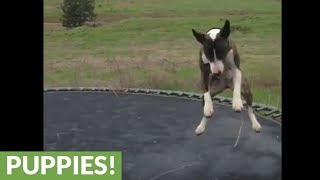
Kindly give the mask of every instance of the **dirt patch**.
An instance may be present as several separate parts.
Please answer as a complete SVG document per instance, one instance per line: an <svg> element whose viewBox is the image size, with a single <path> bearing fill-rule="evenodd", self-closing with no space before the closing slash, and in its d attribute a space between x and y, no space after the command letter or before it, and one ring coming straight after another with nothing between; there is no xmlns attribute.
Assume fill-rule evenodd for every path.
<svg viewBox="0 0 320 180"><path fill-rule="evenodd" d="M247 26L236 25L232 25L234 26L231 26L231 32L236 32L236 31L244 33L251 32L251 28Z"/></svg>
<svg viewBox="0 0 320 180"><path fill-rule="evenodd" d="M127 19L130 17L128 16L120 15L116 15L106 16L100 15L100 16L98 15L96 19L96 21L104 24L110 24L110 23L122 21L122 20Z"/></svg>
<svg viewBox="0 0 320 180"><path fill-rule="evenodd" d="M130 18L128 17L130 16L118 15L106 16L102 15L98 15L95 20L95 22L101 24L101 25L108 24L115 22L118 22L122 20ZM59 17L51 17L49 18L45 18L44 21L44 25L49 27L48 28L52 27L50 26L56 26L54 27L61 26L63 29L62 24L59 19Z"/></svg>
<svg viewBox="0 0 320 180"><path fill-rule="evenodd" d="M62 31L66 29L62 26L62 24L60 23L44 23L44 31L47 32Z"/></svg>
<svg viewBox="0 0 320 180"><path fill-rule="evenodd" d="M226 13L227 15L234 16L242 16L252 14L252 12L243 10L232 10L234 11L230 11Z"/></svg>

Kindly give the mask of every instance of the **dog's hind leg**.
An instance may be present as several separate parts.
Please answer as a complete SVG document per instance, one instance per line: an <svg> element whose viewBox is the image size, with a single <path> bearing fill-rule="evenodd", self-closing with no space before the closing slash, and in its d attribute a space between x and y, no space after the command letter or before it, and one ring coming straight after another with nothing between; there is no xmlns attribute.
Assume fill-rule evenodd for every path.
<svg viewBox="0 0 320 180"><path fill-rule="evenodd" d="M196 135L201 135L205 131L207 123L212 115L213 111L213 105L212 98L223 91L227 88L227 84L222 80L210 77L209 80L211 82L208 89L210 90L208 92L204 94L202 101L203 108L204 110L204 114L199 125L198 126L195 131ZM212 108L212 113L208 117L205 112L209 109L210 111Z"/></svg>
<svg viewBox="0 0 320 180"><path fill-rule="evenodd" d="M242 80L241 93L243 97L246 102L248 110L248 115L251 121L252 127L256 132L260 132L261 130L261 126L257 120L255 114L254 115L254 110L252 106L253 100L253 96L251 90L251 88L248 82L247 78L244 77Z"/></svg>

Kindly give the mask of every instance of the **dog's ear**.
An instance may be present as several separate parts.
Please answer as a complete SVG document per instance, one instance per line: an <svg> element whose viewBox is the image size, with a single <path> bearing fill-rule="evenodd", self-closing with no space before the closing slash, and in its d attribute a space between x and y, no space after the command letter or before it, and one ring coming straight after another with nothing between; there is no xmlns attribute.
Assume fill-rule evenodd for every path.
<svg viewBox="0 0 320 180"><path fill-rule="evenodd" d="M195 31L197 30L192 29L193 34L199 43L200 42L202 45L206 39L206 35L200 32Z"/></svg>
<svg viewBox="0 0 320 180"><path fill-rule="evenodd" d="M230 24L229 20L226 20L224 25L222 29L221 30L220 37L222 37L226 39L229 37L230 33Z"/></svg>

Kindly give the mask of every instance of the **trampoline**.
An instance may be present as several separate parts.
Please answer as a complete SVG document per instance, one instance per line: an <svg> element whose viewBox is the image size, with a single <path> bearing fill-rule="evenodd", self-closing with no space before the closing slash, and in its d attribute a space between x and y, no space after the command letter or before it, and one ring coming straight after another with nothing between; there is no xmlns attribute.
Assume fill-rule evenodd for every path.
<svg viewBox="0 0 320 180"><path fill-rule="evenodd" d="M105 88L53 88L44 90L44 150L49 151L122 151L122 179L127 180L242 180L281 180L281 112L271 107L255 104L254 107L258 113L257 118L262 127L262 131L257 133L252 130L250 122L246 112L237 113L232 110L229 99L218 96L214 98L215 108L215 114L208 123L205 133L200 136L195 136L195 130L202 117L201 94L171 91L136 89L131 89L115 91ZM238 132L241 126L241 133Z"/></svg>

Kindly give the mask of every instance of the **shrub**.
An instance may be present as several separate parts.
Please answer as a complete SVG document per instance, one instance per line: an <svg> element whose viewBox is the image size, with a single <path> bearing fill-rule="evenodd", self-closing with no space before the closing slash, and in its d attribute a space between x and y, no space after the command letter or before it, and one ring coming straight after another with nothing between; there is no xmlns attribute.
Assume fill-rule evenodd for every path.
<svg viewBox="0 0 320 180"><path fill-rule="evenodd" d="M95 4L95 0L64 0L62 6L61 4L62 13L63 11L62 20L62 26L68 28L72 28L76 27L81 26L86 22L88 21L92 21L95 19L96 15L94 12Z"/></svg>

